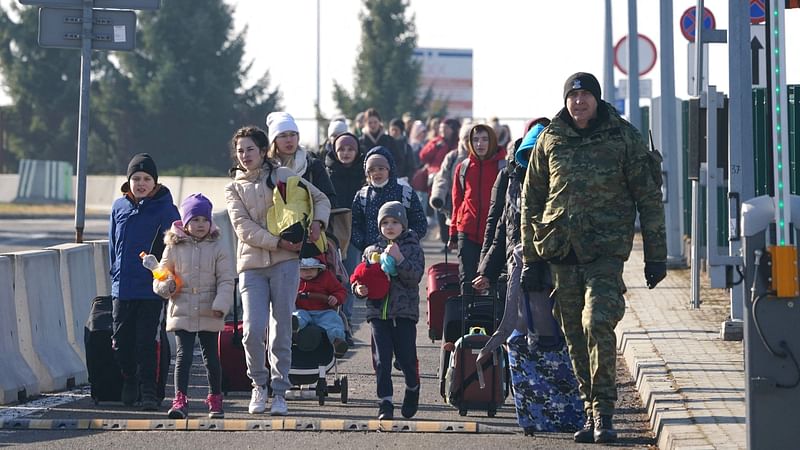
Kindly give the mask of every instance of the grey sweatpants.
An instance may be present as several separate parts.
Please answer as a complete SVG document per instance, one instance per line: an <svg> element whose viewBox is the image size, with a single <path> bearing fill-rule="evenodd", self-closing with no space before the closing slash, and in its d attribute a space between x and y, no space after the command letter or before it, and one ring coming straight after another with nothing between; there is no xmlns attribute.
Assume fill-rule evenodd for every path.
<svg viewBox="0 0 800 450"><path fill-rule="evenodd" d="M283 395L291 386L288 376L291 364L292 313L295 308L295 302L299 285L299 260L288 260L267 268L246 270L239 274L239 283L243 308L243 341L249 378L253 381L253 385L263 386L267 384L268 372L265 365L265 342L268 342L271 385L274 394Z"/></svg>

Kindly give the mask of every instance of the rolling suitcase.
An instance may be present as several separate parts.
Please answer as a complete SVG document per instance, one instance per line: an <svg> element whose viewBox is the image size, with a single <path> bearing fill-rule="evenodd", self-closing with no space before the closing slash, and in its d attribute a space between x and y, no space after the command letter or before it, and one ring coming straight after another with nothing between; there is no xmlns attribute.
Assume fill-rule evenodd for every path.
<svg viewBox="0 0 800 450"><path fill-rule="evenodd" d="M221 378L222 390L224 394L234 391L250 391L253 383L247 374L246 357L242 341L243 335L243 326L242 321L238 319L238 279L234 291L234 301L232 309L232 320L226 321L223 330L219 333L218 342L218 348L221 367Z"/></svg>
<svg viewBox="0 0 800 450"><path fill-rule="evenodd" d="M112 344L113 324L113 301L111 296L100 296L93 299L88 319L84 331L84 342L86 354L86 361L92 399L96 404L102 401L120 401L122 388L122 373L115 358ZM156 355L156 392L159 405L165 397L171 358L171 352L167 335L163 308L158 333L155 337Z"/></svg>
<svg viewBox="0 0 800 450"><path fill-rule="evenodd" d="M518 423L528 436L535 431L542 432L572 432L582 428L585 417L577 383L563 336L552 314L553 300L543 293L525 293L526 319L530 330L535 331L538 338L533 345L529 345L529 340L527 336L515 331L508 342L508 356Z"/></svg>
<svg viewBox="0 0 800 450"><path fill-rule="evenodd" d="M122 373L114 357L114 351L112 345L113 324L112 309L112 296L100 296L93 299L88 320L84 329L84 340L88 378L92 398L97 405L100 401L120 401L122 386Z"/></svg>
<svg viewBox="0 0 800 450"><path fill-rule="evenodd" d="M445 262L432 265L427 271L427 282L426 293L428 313L427 315L428 333L430 339L434 341L442 338L443 332L443 323L445 303L449 298L460 295L458 264L454 263L448 263L446 253L445 255Z"/></svg>
<svg viewBox="0 0 800 450"><path fill-rule="evenodd" d="M507 390L505 388L505 355L501 349L496 350L491 357L478 368L475 358L489 339L490 335L499 323L498 308L499 299L493 296L462 295L448 301L448 306L457 302L460 304L460 337L453 343L449 340L447 324L445 328L445 344L443 344L440 362L440 390L448 403L458 409L461 416L465 416L469 410L486 410L489 417L493 417L498 409L504 402ZM488 318L491 331L485 327L474 324L476 317L469 317L470 311L475 309L476 305L484 305L487 301L489 305Z"/></svg>
<svg viewBox="0 0 800 450"><path fill-rule="evenodd" d="M454 342L464 335L466 330L472 327L480 327L486 330L487 334L491 335L502 318L504 307L496 295L457 295L448 299L445 303L443 323L443 342Z"/></svg>

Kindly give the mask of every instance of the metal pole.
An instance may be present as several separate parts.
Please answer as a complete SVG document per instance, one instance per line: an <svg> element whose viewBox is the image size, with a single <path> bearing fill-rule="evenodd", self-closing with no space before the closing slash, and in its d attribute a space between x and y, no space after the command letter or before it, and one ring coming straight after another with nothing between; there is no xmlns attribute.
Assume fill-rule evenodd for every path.
<svg viewBox="0 0 800 450"><path fill-rule="evenodd" d="M700 180L691 180L691 206L692 210L691 231L691 264L690 269L691 287L690 285L691 295L690 301L692 309L699 309L700 305L700 267L701 263L700 258ZM702 167L700 177L701 178L705 176L702 172Z"/></svg>
<svg viewBox="0 0 800 450"><path fill-rule="evenodd" d="M75 215L76 243L82 243L85 217L86 177L86 167L89 125L89 105L91 74L91 58L93 29L93 0L83 0L82 31L81 64L78 134L77 173L77 186Z"/></svg>
<svg viewBox="0 0 800 450"><path fill-rule="evenodd" d="M612 23L612 17L611 0L605 0L605 26L604 49L603 96L606 102L613 104L615 103L615 93L614 66L614 61Z"/></svg>
<svg viewBox="0 0 800 450"><path fill-rule="evenodd" d="M703 79L707 74L703 74L703 60L704 46L702 37L704 10L704 0L697 0L697 3L695 11L695 39L694 43L695 53L695 66L697 75L695 78L695 92L698 97L702 96L704 85Z"/></svg>
<svg viewBox="0 0 800 450"><path fill-rule="evenodd" d="M629 110L628 116L631 124L640 130L642 129L641 118L639 107L639 66L637 13L636 0L628 0L628 88Z"/></svg>
<svg viewBox="0 0 800 450"><path fill-rule="evenodd" d="M660 4L660 40L661 56L660 67L661 89L661 149L664 159L663 166L667 174L666 180L667 200L665 208L667 235L668 264L673 267L684 267L686 263L684 254L682 226L683 222L682 209L679 199L679 182L682 178L680 174L680 152L677 143L677 114L676 110L673 35L673 0L662 0Z"/></svg>
<svg viewBox="0 0 800 450"><path fill-rule="evenodd" d="M755 196L754 173L749 167L754 160L752 118L752 76L750 52L749 8L750 0L731 0L729 7L729 26L728 41L729 63L729 134L728 175L729 209L728 217L729 223L729 255L742 255L742 247L740 238L740 205ZM745 282L731 288L730 297L731 321L739 321L739 328L743 319L744 297L746 293ZM744 161L749 161L745 169Z"/></svg>
<svg viewBox="0 0 800 450"><path fill-rule="evenodd" d="M321 108L320 105L320 33L320 1L317 0L316 5L316 87L315 110L315 152L320 146L320 134L319 117Z"/></svg>

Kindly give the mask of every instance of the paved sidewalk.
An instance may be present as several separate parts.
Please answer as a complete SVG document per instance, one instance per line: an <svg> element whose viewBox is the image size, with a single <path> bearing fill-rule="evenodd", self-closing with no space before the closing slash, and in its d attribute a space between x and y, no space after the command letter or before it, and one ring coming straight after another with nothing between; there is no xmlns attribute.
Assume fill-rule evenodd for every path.
<svg viewBox="0 0 800 450"><path fill-rule="evenodd" d="M669 272L667 278L653 290L647 290L644 280L640 239L625 267L624 279L628 288L626 315L617 327L618 347L628 366L649 416L659 449L746 448L744 364L742 342L727 342L720 339L720 326L728 311L728 302L721 290L706 289L701 294L702 305L698 311L690 308L690 280L688 270Z"/></svg>

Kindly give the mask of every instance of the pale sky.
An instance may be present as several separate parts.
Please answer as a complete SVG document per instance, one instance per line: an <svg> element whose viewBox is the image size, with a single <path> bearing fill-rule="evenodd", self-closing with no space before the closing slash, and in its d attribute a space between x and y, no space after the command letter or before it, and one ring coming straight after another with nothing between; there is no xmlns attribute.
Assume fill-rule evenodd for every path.
<svg viewBox="0 0 800 450"><path fill-rule="evenodd" d="M565 78L577 71L593 72L603 84L604 0L410 0L410 12L415 14L419 47L473 49L473 112L477 120L492 116L518 119L553 115L563 104L562 89ZM298 119L302 137L310 139L313 122L301 119L312 117L316 91L316 0L225 0L235 6L234 18L237 31L247 25L246 59L255 62L251 74L254 78L269 69L272 86L279 86L283 94L285 109ZM329 117L338 113L332 98L333 79L352 92L353 71L360 41L360 23L358 16L363 0L321 0L321 43L320 96L322 112ZM696 5L695 0L673 0L674 18L675 85L677 97L687 98L687 42L679 30L678 19L685 10ZM800 84L800 9L786 11L788 83ZM638 5L638 31L652 39L659 46L659 0L639 0ZM727 45L710 44L710 83L726 92L728 83ZM613 44L627 33L627 0L613 0ZM706 0L705 5L715 16L717 29L728 29L728 0ZM653 95L659 95L659 53L657 65L644 77L653 79ZM515 136L521 133L521 121L509 121ZM615 70L615 81L625 76ZM6 6L11 0L0 0Z"/></svg>
<svg viewBox="0 0 800 450"><path fill-rule="evenodd" d="M469 48L473 50L473 109L475 117L527 118L552 115L563 105L562 90L565 79L576 71L593 72L603 84L604 0L410 0L410 12L415 14L419 47ZM273 85L281 85L285 109L299 119L312 117L316 90L316 0L240 0L229 2L236 5L235 17L237 28L248 24L247 57L254 60L254 75L269 69ZM321 55L320 84L321 110L329 117L337 113L331 94L334 79L351 91L354 65L360 40L359 14L363 0L321 0ZM697 4L691 0L673 0L674 22L675 84L677 97L687 98L687 42L679 30L678 19L685 10ZM788 53L788 83L800 83L800 10L796 9L786 13ZM638 5L638 31L652 39L659 46L659 0L639 0ZM727 44L711 44L709 82L724 91L728 86ZM613 0L613 44L627 33L627 0ZM705 7L714 13L717 29L728 29L728 0L706 0ZM659 94L659 63L644 78L652 78L654 97ZM512 132L516 137L521 131L512 126ZM615 70L615 80L625 76Z"/></svg>

